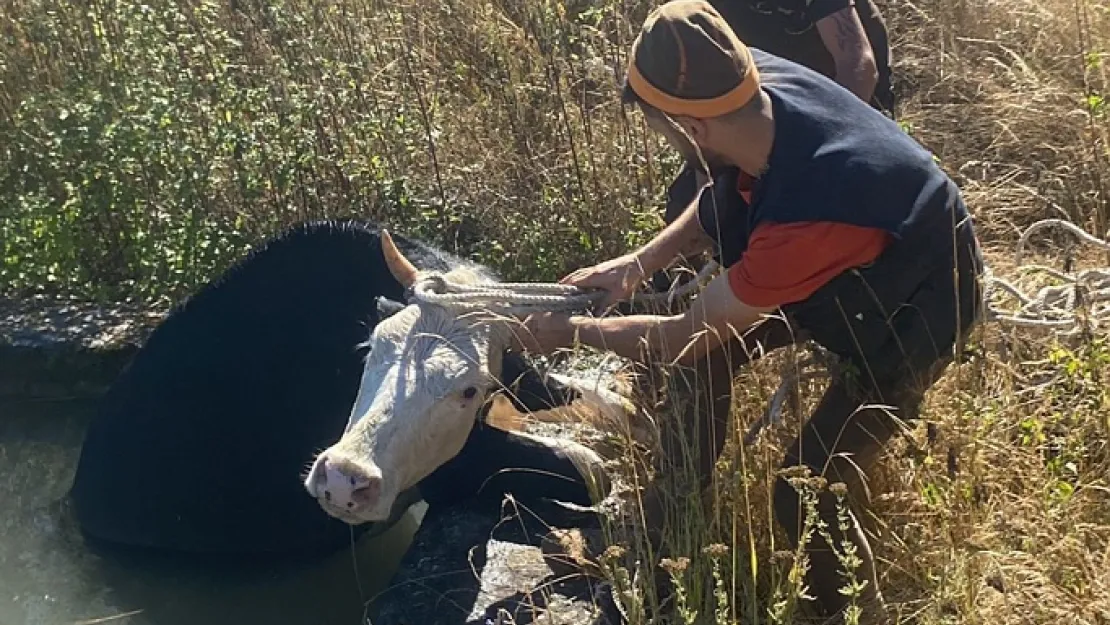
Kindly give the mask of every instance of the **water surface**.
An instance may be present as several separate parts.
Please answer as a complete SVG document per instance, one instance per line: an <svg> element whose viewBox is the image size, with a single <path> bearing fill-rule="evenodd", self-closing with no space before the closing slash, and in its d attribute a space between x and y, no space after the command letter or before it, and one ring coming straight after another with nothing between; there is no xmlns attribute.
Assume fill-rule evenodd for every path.
<svg viewBox="0 0 1110 625"><path fill-rule="evenodd" d="M362 622L363 602L385 588L422 517L422 508L414 507L397 525L381 535L362 537L352 548L307 565L276 567L199 567L165 559L140 558L92 550L83 542L65 500L76 466L84 430L95 408L94 400L0 400L0 625L93 625L250 625L357 625Z"/></svg>

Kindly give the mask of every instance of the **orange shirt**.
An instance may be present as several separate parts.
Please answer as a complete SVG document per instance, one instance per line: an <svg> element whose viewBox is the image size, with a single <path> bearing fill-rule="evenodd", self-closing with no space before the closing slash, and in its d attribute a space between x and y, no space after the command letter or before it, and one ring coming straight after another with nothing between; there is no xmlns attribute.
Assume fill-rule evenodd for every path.
<svg viewBox="0 0 1110 625"><path fill-rule="evenodd" d="M757 227L750 237L748 246L738 262L728 268L728 280L735 296L747 305L759 307L775 307L803 300L845 270L867 264L879 256L891 239L890 234L883 230L833 222L809 222L777 223L765 222ZM750 204L750 179L742 174L736 185Z"/></svg>

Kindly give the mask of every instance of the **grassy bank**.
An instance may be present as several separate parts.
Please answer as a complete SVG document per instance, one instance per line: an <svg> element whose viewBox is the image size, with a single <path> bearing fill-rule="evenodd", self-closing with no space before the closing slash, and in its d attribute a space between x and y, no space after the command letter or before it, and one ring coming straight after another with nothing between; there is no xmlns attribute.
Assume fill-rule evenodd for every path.
<svg viewBox="0 0 1110 625"><path fill-rule="evenodd" d="M284 224L321 216L372 218L490 264L512 279L553 279L578 266L624 251L657 229L661 193L677 162L635 116L618 107L615 76L648 2L522 0L282 1L95 1L83 6L45 0L0 0L0 291L8 295L36 291L91 297L179 298ZM911 623L1110 623L1110 407L1106 392L1110 346L1092 339L1068 342L992 324L975 337L976 357L951 370L929 399L923 421L888 451L871 481L874 517L868 518L885 593ZM1096 234L1108 231L1106 52L1110 38L1107 5L1096 0L928 0L884 5L892 31L901 120L963 187L996 270L1006 274L1019 231L1039 218L1063 217ZM687 590L690 609L719 622L790 622L799 588L768 512L771 472L799 422L796 414L750 449L734 445L722 460L716 503L682 506L669 532L691 561L668 563ZM737 419L751 423L777 385L783 358L769 358L738 379ZM1034 237L1032 261L1058 265L1108 264L1063 232ZM660 564L627 541L624 545L646 574ZM803 408L811 408L821 389L816 382L803 389Z"/></svg>

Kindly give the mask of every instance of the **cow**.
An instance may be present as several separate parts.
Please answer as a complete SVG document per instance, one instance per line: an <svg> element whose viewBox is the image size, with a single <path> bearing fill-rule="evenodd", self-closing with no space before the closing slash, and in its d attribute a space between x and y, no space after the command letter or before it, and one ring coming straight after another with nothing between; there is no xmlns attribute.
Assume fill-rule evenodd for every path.
<svg viewBox="0 0 1110 625"><path fill-rule="evenodd" d="M401 237L381 239L379 225L367 222L320 220L294 225L261 245L171 311L153 331L104 396L86 434L70 494L79 527L91 544L186 555L256 559L321 557L351 543L351 525L323 514L301 488L307 459L344 433L352 404L371 400L363 364L385 362L390 344L365 340L391 312L387 302L401 300L406 290L387 260L398 249L428 269L464 271L493 280L490 270L420 242ZM588 504L591 500L579 469L582 454L474 419L482 400L464 393L457 398L469 417L435 425L429 435L451 440L436 451L436 464L452 456L439 470L404 480L403 492L390 490L393 506L375 508L375 523L360 524L355 535L380 530L419 498L438 506L479 494L497 497L507 493ZM496 364L496 380L473 380L483 393L495 383L505 389L502 399L522 413L565 406L580 399L580 391L540 374L533 363L514 353L492 353L486 343L480 357ZM390 315L394 327L412 316L411 310ZM408 451L422 457L428 450L408 447ZM527 472L505 472L509 467L526 467Z"/></svg>
<svg viewBox="0 0 1110 625"><path fill-rule="evenodd" d="M391 314L375 326L367 343L370 349L344 431L337 441L315 456L303 486L329 516L354 525L379 522L388 517L399 494L457 463L487 397L499 388L515 320L494 310L461 312L443 305L418 300L388 306ZM417 258L411 260L386 231L380 238L386 266L397 283L410 290L418 281L433 274L447 283L474 285L495 282L493 277L470 266L458 266L445 273ZM579 445L517 432L517 436L539 448L559 450L576 466L594 501L604 497L610 485L598 454ZM611 420L630 413L627 399L564 377L555 380L579 392L598 414Z"/></svg>

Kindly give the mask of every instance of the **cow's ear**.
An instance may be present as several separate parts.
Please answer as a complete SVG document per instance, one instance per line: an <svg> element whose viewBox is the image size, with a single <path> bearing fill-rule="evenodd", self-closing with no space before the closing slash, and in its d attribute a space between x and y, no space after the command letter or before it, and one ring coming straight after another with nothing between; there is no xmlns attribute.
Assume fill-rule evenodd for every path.
<svg viewBox="0 0 1110 625"><path fill-rule="evenodd" d="M405 306L404 304L387 298L383 296L379 296L377 299L377 308L380 319L383 319L387 318L403 310Z"/></svg>

